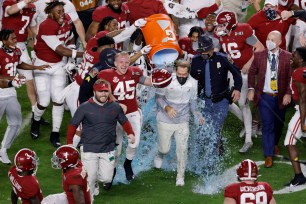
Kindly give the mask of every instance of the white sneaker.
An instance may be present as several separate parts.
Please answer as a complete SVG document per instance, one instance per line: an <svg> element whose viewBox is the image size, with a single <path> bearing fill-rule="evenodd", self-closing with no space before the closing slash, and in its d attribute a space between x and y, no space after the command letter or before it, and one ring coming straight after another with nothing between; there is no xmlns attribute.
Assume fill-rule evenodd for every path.
<svg viewBox="0 0 306 204"><path fill-rule="evenodd" d="M244 137L246 133L246 131L244 127L240 132L239 134L240 138Z"/></svg>
<svg viewBox="0 0 306 204"><path fill-rule="evenodd" d="M162 165L163 161L163 158L159 155L161 154L157 154L154 160L154 164L155 168L156 168L160 169Z"/></svg>
<svg viewBox="0 0 306 204"><path fill-rule="evenodd" d="M177 178L176 182L176 186L184 186L185 184L184 179L182 178Z"/></svg>
<svg viewBox="0 0 306 204"><path fill-rule="evenodd" d="M1 149L0 152L0 161L4 164L11 164L10 158L9 160L6 150L7 149Z"/></svg>
<svg viewBox="0 0 306 204"><path fill-rule="evenodd" d="M245 152L249 151L253 144L252 142L249 142L245 143L241 149L238 151L241 153L247 153Z"/></svg>
<svg viewBox="0 0 306 204"><path fill-rule="evenodd" d="M99 194L99 185L96 181L95 186L94 193L93 194L94 196L98 196Z"/></svg>

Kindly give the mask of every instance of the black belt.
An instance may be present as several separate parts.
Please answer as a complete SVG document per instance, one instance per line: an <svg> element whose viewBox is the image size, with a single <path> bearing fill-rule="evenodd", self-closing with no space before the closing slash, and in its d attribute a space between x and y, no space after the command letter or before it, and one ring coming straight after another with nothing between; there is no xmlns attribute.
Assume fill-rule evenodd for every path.
<svg viewBox="0 0 306 204"><path fill-rule="evenodd" d="M278 93L274 93L262 92L265 94L273 97L277 97L278 95Z"/></svg>

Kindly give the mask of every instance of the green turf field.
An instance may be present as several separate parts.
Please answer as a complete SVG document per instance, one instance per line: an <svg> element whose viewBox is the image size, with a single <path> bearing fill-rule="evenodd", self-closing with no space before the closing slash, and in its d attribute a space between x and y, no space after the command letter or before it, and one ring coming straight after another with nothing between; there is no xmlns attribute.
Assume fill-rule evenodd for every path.
<svg viewBox="0 0 306 204"><path fill-rule="evenodd" d="M130 184L118 184L113 186L111 190L107 192L101 189L99 196L95 197L95 203L116 204L128 204L132 203L138 204L147 203L151 204L158 203L166 203L175 204L179 203L194 204L202 203L207 204L223 203L223 192L213 195L206 195L193 193L192 189L199 179L199 177L187 172L185 181L186 183L184 187L176 187L175 184L176 171L169 171L159 170L152 168L152 169L137 175L136 179ZM50 163L50 159L54 150L53 146L49 143L49 135L51 131L51 127L41 126L41 137L37 140L32 140L29 133L30 126L26 125L12 146L8 151L9 157L13 162L13 156L20 148L27 147L35 150L40 160L37 176L45 197L50 194L62 192L61 181L61 171L52 169ZM263 160L263 153L261 143L261 138L253 138L254 146L247 154L239 154L238 150L243 145L244 139L238 136L242 126L234 116L229 114L223 129L224 136L228 139L228 144L226 147L230 152L230 157L226 160L225 165L228 168L239 163L242 160L248 158L258 161ZM284 184L288 182L294 174L290 165L279 163L275 163L273 167L269 169L260 166L260 173L262 176L257 180L269 182L274 190L282 189ZM0 204L9 204L11 188L7 175L8 170L10 166L4 165L0 162ZM274 195L278 204L305 203L305 190L299 192L279 195ZM25 87L21 87L18 91L18 99L22 106L23 119L26 119L30 113L30 105L26 96ZM66 132L66 128L70 118L70 112L65 112L64 119L61 130L61 142L65 141L64 137ZM0 122L0 138L2 139L6 126L5 115ZM280 143L281 149L281 154L288 155L285 149L282 145L286 131L286 126ZM43 116L49 121L51 121L51 105ZM299 147L302 159L305 159L305 149L299 142ZM293 113L293 107L288 110L286 123L288 123Z"/></svg>

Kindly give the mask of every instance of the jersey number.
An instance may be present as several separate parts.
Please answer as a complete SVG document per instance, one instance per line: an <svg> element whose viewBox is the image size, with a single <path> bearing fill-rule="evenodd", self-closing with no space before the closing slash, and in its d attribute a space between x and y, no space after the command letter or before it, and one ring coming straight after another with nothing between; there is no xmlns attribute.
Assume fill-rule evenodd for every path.
<svg viewBox="0 0 306 204"><path fill-rule="evenodd" d="M13 62L15 63L9 63L5 65L5 70L7 70L7 74L10 76L15 76L16 74L16 68L18 64L18 62Z"/></svg>
<svg viewBox="0 0 306 204"><path fill-rule="evenodd" d="M118 100L133 99L135 95L135 81L133 80L127 80L129 81L119 82L118 83L114 91L113 92L114 95ZM131 94L127 94L127 92L131 92Z"/></svg>
<svg viewBox="0 0 306 204"><path fill-rule="evenodd" d="M254 203L253 201L255 201L255 203L259 204L266 204L267 202L267 196L266 192L257 192L256 194L252 193L243 193L240 197L240 203L243 204L250 204ZM248 200L252 202L246 202L246 200Z"/></svg>
<svg viewBox="0 0 306 204"><path fill-rule="evenodd" d="M25 23L23 27L22 27L20 31L19 29L19 34L24 34L25 32L25 28L26 30L30 22L30 17L28 16L22 16L22 17L21 21L25 21Z"/></svg>
<svg viewBox="0 0 306 204"><path fill-rule="evenodd" d="M237 49L238 47L237 43L228 43L228 44L223 43L222 46L223 50L227 53L229 54L232 59L237 59L241 57L241 52ZM227 48L226 46L227 45Z"/></svg>

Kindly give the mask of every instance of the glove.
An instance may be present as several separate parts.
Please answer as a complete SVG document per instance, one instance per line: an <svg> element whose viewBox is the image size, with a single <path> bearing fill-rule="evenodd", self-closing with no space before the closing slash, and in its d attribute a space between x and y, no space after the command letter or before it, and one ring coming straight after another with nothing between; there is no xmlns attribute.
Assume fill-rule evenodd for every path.
<svg viewBox="0 0 306 204"><path fill-rule="evenodd" d="M183 57L184 60L190 62L191 62L191 61L194 56L193 54L189 54L185 51L183 51L184 56Z"/></svg>
<svg viewBox="0 0 306 204"><path fill-rule="evenodd" d="M134 26L138 28L144 27L146 25L147 21L146 20L141 18L142 19L139 19L134 22Z"/></svg>
<svg viewBox="0 0 306 204"><path fill-rule="evenodd" d="M16 88L19 88L23 85L21 84L25 84L25 78L23 77L24 78L19 78L19 74L16 74L15 78L12 80L12 86Z"/></svg>
<svg viewBox="0 0 306 204"><path fill-rule="evenodd" d="M144 54L149 54L151 49L152 49L151 45L147 45L145 46L141 49L141 53Z"/></svg>
<svg viewBox="0 0 306 204"><path fill-rule="evenodd" d="M74 59L73 58L69 58L67 63L64 67L64 68L68 74L72 74L72 72L71 71L75 69L76 69L76 63Z"/></svg>

